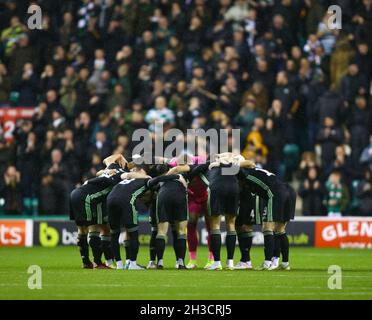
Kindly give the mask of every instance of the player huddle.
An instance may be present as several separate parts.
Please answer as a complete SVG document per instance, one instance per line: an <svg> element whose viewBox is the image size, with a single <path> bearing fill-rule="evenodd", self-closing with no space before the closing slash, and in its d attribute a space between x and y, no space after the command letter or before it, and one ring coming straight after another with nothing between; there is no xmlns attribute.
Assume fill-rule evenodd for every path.
<svg viewBox="0 0 372 320"><path fill-rule="evenodd" d="M163 259L168 231L170 227L173 235L173 246L176 258L176 269L197 269L197 221L204 215L208 234L209 255L205 270L222 270L221 255L221 216L225 217L226 231L227 269L253 269L250 257L254 224L261 224L264 237L264 251L265 259L259 270L289 269L289 244L285 229L288 222L294 218L296 193L288 184L284 183L274 174L258 167L251 161L232 153L220 153L208 160L197 156L184 155L173 159L156 158L157 165L139 164L141 156L137 156L135 162L128 163L122 155L113 155L103 160L106 168L97 173L95 178L90 179L71 193L70 202L70 218L75 221L78 228L78 244L84 268L112 268L115 262L117 269L141 270L145 268L137 264L137 257L139 249L138 206L145 205L150 213L151 234L150 247L150 260L146 269L164 269ZM125 229L124 243L126 258L124 263L121 257L119 240L120 234ZM241 260L235 266L233 260L237 239L241 253ZM185 265L187 246L190 254L189 264ZM89 261L89 245L92 251L94 262ZM102 253L106 261L102 262ZM278 264L282 255L282 264Z"/></svg>

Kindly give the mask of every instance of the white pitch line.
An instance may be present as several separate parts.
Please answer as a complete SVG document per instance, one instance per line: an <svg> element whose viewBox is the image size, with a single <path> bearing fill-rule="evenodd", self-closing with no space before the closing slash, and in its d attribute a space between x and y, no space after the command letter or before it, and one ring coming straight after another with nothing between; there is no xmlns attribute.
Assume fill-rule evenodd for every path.
<svg viewBox="0 0 372 320"><path fill-rule="evenodd" d="M209 298L220 297L226 298L227 297L240 297L242 298L253 297L258 300L261 297L277 297L281 298L288 297L299 297L300 299L305 296L309 297L313 296L316 297L320 295L328 296L332 296L333 298L337 298L337 296L349 296L347 295L356 296L372 296L372 292L317 292L295 293L288 293L284 294L280 293L245 293L244 295L239 293L214 293L213 295L209 295ZM124 297L128 297L132 299L138 299L138 297L149 297L153 299L160 297L168 296L168 293L142 293L138 295L131 293L122 292L124 293L110 295L110 300L114 297L122 298ZM193 293L180 293L176 295L177 298L182 297L199 297L203 294ZM56 297L66 297L66 294L60 294L56 293L48 297L53 300ZM86 293L83 298L86 298L90 296L96 297L98 299L103 297L100 295ZM73 297L73 296L77 297L82 298L81 294L70 293L69 298ZM19 295L12 295L18 298L20 298ZM12 294L6 296L9 298Z"/></svg>

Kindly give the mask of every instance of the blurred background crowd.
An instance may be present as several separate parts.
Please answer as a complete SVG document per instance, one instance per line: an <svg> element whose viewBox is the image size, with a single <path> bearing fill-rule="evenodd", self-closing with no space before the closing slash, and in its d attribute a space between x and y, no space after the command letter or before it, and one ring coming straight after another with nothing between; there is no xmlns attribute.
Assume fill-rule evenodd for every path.
<svg viewBox="0 0 372 320"><path fill-rule="evenodd" d="M175 127L184 130L188 128L241 128L242 154L296 186L300 199L299 213L306 215L372 215L372 115L371 111L372 41L372 0L131 0L64 0L16 1L0 0L0 109L9 106L35 107L34 118L17 122L13 142L7 142L0 130L0 206L6 215L27 214L61 215L67 213L69 191L101 168L101 160L114 151L129 156L133 147L130 137L136 128L154 129L154 121L163 121L165 129ZM42 30L27 29L27 9L30 4L38 4L42 9ZM329 29L327 8L333 3L342 8L342 29Z"/></svg>

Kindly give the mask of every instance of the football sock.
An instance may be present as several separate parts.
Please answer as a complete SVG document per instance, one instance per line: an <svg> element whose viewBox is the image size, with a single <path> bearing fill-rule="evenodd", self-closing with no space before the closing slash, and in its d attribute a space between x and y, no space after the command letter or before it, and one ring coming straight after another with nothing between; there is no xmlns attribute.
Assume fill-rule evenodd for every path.
<svg viewBox="0 0 372 320"><path fill-rule="evenodd" d="M89 254L89 247L87 238L87 234L78 234L77 245L79 248L80 253L82 260L83 263L85 264L90 263Z"/></svg>
<svg viewBox="0 0 372 320"><path fill-rule="evenodd" d="M156 228L152 228L150 242L149 248L150 254L150 259L151 261L155 261L156 259L156 240L157 230Z"/></svg>
<svg viewBox="0 0 372 320"><path fill-rule="evenodd" d="M99 232L89 232L89 244L92 250L93 254L94 261L97 265L102 264L101 258L102 254L101 247L101 241Z"/></svg>
<svg viewBox="0 0 372 320"><path fill-rule="evenodd" d="M177 242L177 253L178 261L180 258L183 262L184 261L186 253L186 237L188 237L184 234L180 235L178 235ZM183 266L183 263L182 264Z"/></svg>
<svg viewBox="0 0 372 320"><path fill-rule="evenodd" d="M281 233L274 232L274 249L273 256L277 258L281 257L280 256L281 244Z"/></svg>
<svg viewBox="0 0 372 320"><path fill-rule="evenodd" d="M190 257L190 259L195 260L197 259L197 253L196 255L197 247L197 241L198 243L197 236L197 226L195 222L188 222L187 229L187 239Z"/></svg>
<svg viewBox="0 0 372 320"><path fill-rule="evenodd" d="M179 258L177 254L177 242L178 234L176 229L175 226L172 226L172 233L173 243L173 247L176 259L177 260Z"/></svg>
<svg viewBox="0 0 372 320"><path fill-rule="evenodd" d="M209 251L208 258L210 260L214 260L213 253L211 247L211 236L210 227L208 223L206 223L206 229L208 234L207 239L208 247Z"/></svg>
<svg viewBox="0 0 372 320"><path fill-rule="evenodd" d="M287 262L289 261L289 244L288 237L286 233L282 233L280 237L280 243L282 258L282 262L286 263Z"/></svg>
<svg viewBox="0 0 372 320"><path fill-rule="evenodd" d="M208 260L214 260L213 252L211 251L209 251L208 256Z"/></svg>
<svg viewBox="0 0 372 320"><path fill-rule="evenodd" d="M136 261L139 249L139 243L138 234L138 230L133 230L135 231L130 231L128 232L129 236L129 247L130 255L129 259L132 261Z"/></svg>
<svg viewBox="0 0 372 320"><path fill-rule="evenodd" d="M101 235L101 249L104 255L106 261L111 260L114 258L111 243L111 236L107 235Z"/></svg>
<svg viewBox="0 0 372 320"><path fill-rule="evenodd" d="M273 256L274 246L274 238L273 231L265 231L263 232L264 236L264 248L265 260L270 262Z"/></svg>
<svg viewBox="0 0 372 320"><path fill-rule="evenodd" d="M211 247L215 262L216 261L220 261L221 242L221 231L219 230L211 230Z"/></svg>
<svg viewBox="0 0 372 320"><path fill-rule="evenodd" d="M195 250L195 252L189 251L190 260L197 260L197 254Z"/></svg>
<svg viewBox="0 0 372 320"><path fill-rule="evenodd" d="M114 255L115 261L121 261L120 247L119 240L120 235L120 231L112 231L111 234L111 242L112 250Z"/></svg>
<svg viewBox="0 0 372 320"><path fill-rule="evenodd" d="M227 258L228 260L232 260L234 256L235 248L236 243L237 235L236 231L227 231L226 240Z"/></svg>
<svg viewBox="0 0 372 320"><path fill-rule="evenodd" d="M158 259L158 261L163 260L164 253L165 249L165 236L161 235L157 235L156 238L156 251Z"/></svg>
<svg viewBox="0 0 372 320"><path fill-rule="evenodd" d="M245 262L250 261L250 250L252 245L253 233L251 232L242 232L244 233L239 233L238 238L240 251L241 253L241 257L240 261Z"/></svg>
<svg viewBox="0 0 372 320"><path fill-rule="evenodd" d="M124 240L124 244L125 254L126 257L125 258L126 260L130 259L130 241L128 240Z"/></svg>

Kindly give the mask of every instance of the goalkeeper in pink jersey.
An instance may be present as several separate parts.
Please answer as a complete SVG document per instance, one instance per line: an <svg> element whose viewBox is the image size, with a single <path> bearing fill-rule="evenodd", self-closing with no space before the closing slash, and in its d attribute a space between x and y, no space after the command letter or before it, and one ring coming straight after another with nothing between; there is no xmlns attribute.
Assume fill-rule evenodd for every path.
<svg viewBox="0 0 372 320"><path fill-rule="evenodd" d="M207 207L208 193L205 185L199 176L197 176L189 183L188 190L188 196L189 218L187 229L187 238L190 260L186 267L189 269L193 269L197 268L197 247L198 243L197 230L197 224L200 217L204 216L206 220L206 227L208 234L208 239L207 237L209 251L208 260L204 268L208 268L214 261L213 255L211 251L210 242L209 216L207 214ZM185 154L179 157L171 159L168 163L169 166L173 167L183 161L183 164L200 164L205 162L206 158L201 156L193 156L189 154Z"/></svg>

